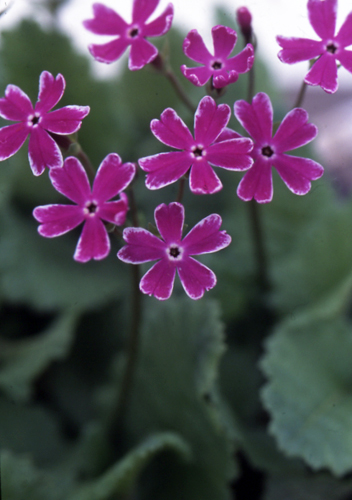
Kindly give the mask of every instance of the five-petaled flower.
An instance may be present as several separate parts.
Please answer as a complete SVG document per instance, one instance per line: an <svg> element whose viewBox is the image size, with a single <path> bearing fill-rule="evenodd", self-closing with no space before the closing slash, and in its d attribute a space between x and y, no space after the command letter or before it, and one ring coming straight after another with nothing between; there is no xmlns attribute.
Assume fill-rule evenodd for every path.
<svg viewBox="0 0 352 500"><path fill-rule="evenodd" d="M51 73L43 71L40 76L38 100L34 108L28 96L18 87L14 85L7 85L4 97L0 99L0 116L6 119L19 122L0 129L0 160L6 160L19 150L29 135L29 162L34 175L41 175L45 168L61 167L63 163L61 151L51 134L66 135L74 133L80 128L82 120L89 112L90 108L86 106L68 106L49 112L58 102L64 93L65 85L64 77L59 73L55 79Z"/></svg>
<svg viewBox="0 0 352 500"><path fill-rule="evenodd" d="M185 124L173 109L167 108L161 115L160 120L154 119L151 123L151 130L155 137L168 146L183 150L179 151L162 153L140 159L139 163L142 169L147 172L146 181L146 186L153 190L161 188L178 180L190 170L190 189L195 194L210 194L218 192L222 188L222 184L210 164L230 170L237 170L242 171L251 167L253 161L249 154L252 149L252 141L248 138L228 138L228 130L226 126L230 118L231 112L230 107L225 104L216 105L215 101L209 96L205 96L199 103L194 120L194 138Z"/></svg>
<svg viewBox="0 0 352 500"><path fill-rule="evenodd" d="M179 203L174 202L169 205L161 204L155 210L155 222L162 239L156 236L143 228L126 228L123 232L123 237L127 245L120 249L117 255L119 259L126 263L139 264L157 260L153 267L141 278L140 289L143 293L154 296L160 300L166 300L171 296L176 272L177 271L183 287L188 296L193 299L200 299L206 290L212 289L216 284L216 275L208 268L190 256L215 252L227 247L231 241L231 237L224 231L219 231L222 221L220 216L216 214L210 215L202 220L182 239L182 231L184 223L184 207Z"/></svg>
<svg viewBox="0 0 352 500"><path fill-rule="evenodd" d="M303 108L296 108L287 114L278 128L274 136L272 138L273 124L273 110L269 97L264 93L258 93L250 104L242 100L236 102L234 108L236 117L254 141L254 145L252 153L254 164L243 177L238 187L237 194L243 201L248 201L254 198L258 203L266 203L271 201L273 196L272 171L272 166L276 168L280 176L290 190L297 195L304 195L311 189L311 181L320 178L323 174L323 167L313 160L284 154L284 153L305 145L315 138L317 134L316 126L308 122L308 114Z"/></svg>
<svg viewBox="0 0 352 500"><path fill-rule="evenodd" d="M70 205L52 204L35 208L33 214L37 221L41 223L37 230L41 235L49 238L59 236L68 232L84 222L84 226L74 254L74 260L85 263L91 259L99 260L105 258L110 250L110 241L103 220L116 225L124 224L128 207L127 196L122 192L132 180L135 174L135 165L131 163L122 164L120 157L113 152L104 159L98 170L91 190L87 175L81 163L74 157L67 158L62 168L52 168L49 173L52 184L56 190L78 205ZM120 200L106 201L120 194Z"/></svg>
<svg viewBox="0 0 352 500"><path fill-rule="evenodd" d="M254 61L254 50L251 44L247 44L245 48L238 54L232 57L229 57L237 41L237 34L233 29L220 25L218 25L212 28L212 34L214 49L214 56L209 52L197 30L191 30L185 39L183 45L183 51L189 58L203 65L198 67L189 68L185 65L181 65L181 70L184 76L196 86L204 86L212 77L212 87L219 89L237 81L239 74L244 73L250 70Z"/></svg>
<svg viewBox="0 0 352 500"><path fill-rule="evenodd" d="M108 35L116 37L111 41L101 45L92 44L88 47L91 53L96 60L109 64L117 60L125 51L129 45L131 46L128 65L130 70L138 70L155 59L158 55L158 51L156 47L146 40L146 37L156 37L164 35L170 29L173 18L173 7L170 3L161 15L149 23L146 22L153 13L159 4L159 0L133 0L132 22L129 24L125 21L112 9L102 4L98 3L93 4L93 8L94 18L83 22L86 29L98 35Z"/></svg>
<svg viewBox="0 0 352 500"><path fill-rule="evenodd" d="M277 41L282 49L279 53L278 56L282 62L290 64L298 62L317 58L304 80L308 85L320 85L327 93L335 93L338 87L337 74L337 66L336 61L340 62L342 66L352 73L352 52L345 49L352 44L352 11L347 17L336 36L335 33L337 10L337 0L309 0L307 5L309 20L315 32L321 39L320 41L304 38L278 36Z"/></svg>

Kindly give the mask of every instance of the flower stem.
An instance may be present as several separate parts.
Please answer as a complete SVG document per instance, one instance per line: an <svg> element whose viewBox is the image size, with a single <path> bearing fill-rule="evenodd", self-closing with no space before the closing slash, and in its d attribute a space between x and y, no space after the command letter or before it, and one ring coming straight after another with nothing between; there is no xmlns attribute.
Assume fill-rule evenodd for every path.
<svg viewBox="0 0 352 500"><path fill-rule="evenodd" d="M181 203L183 197L185 186L185 180L186 180L184 176L180 179L178 193L176 198L176 202Z"/></svg>
<svg viewBox="0 0 352 500"><path fill-rule="evenodd" d="M258 204L253 198L248 204L252 230L252 235L254 246L255 259L256 263L257 271L256 271L259 289L263 293L267 292L270 287L267 271L268 267L263 235L262 224Z"/></svg>
<svg viewBox="0 0 352 500"><path fill-rule="evenodd" d="M155 70L164 75L171 84L175 91L175 92L180 99L190 111L193 115L197 109L190 100L187 95L187 94L181 85L170 65L166 63L159 53L158 55L150 64Z"/></svg>
<svg viewBox="0 0 352 500"><path fill-rule="evenodd" d="M305 96L306 88L307 90L307 85L305 81L304 80L300 88L296 101L294 105L294 108L300 107L302 104Z"/></svg>
<svg viewBox="0 0 352 500"><path fill-rule="evenodd" d="M249 215L251 223L254 253L257 271L256 270L258 284L260 291L264 293L269 290L268 268L266 252L264 241L262 222L260 216L259 207L256 201L253 199L248 202L249 211ZM251 103L253 99L255 90L255 80L254 63L248 74L247 102ZM255 52L257 47L257 41L253 32L251 30L251 38L245 42L251 42Z"/></svg>
<svg viewBox="0 0 352 500"><path fill-rule="evenodd" d="M174 72L173 71L169 65L164 71L164 74L169 81L173 87L175 91L178 96L193 115L195 113L196 109L196 108L190 100L182 87Z"/></svg>
<svg viewBox="0 0 352 500"><path fill-rule="evenodd" d="M131 396L138 355L140 336L140 329L142 309L141 308L141 293L139 289L140 275L140 266L135 264L132 268L131 282L132 281L131 317L130 329L127 344L127 357L121 383L120 391L116 402L111 412L110 420L108 424L109 434L113 443L117 443L119 441L117 433L122 427ZM139 226L137 206L135 199L133 187L129 186L129 198L131 213L132 223L135 228Z"/></svg>
<svg viewBox="0 0 352 500"><path fill-rule="evenodd" d="M115 433L117 429L121 429L128 407L132 391L135 371L136 369L139 346L140 335L141 305L141 293L139 289L140 273L139 264L132 266L132 293L131 316L131 323L127 346L127 360L122 378L120 390L116 405L112 412L110 423L112 439L115 443L116 437Z"/></svg>

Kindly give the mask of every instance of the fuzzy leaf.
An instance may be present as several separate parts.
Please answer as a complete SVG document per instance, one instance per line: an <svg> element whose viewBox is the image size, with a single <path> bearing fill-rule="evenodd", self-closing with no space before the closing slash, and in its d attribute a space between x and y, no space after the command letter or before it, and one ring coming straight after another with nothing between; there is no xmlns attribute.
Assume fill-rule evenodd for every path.
<svg viewBox="0 0 352 500"><path fill-rule="evenodd" d="M352 351L352 324L337 314L327 317L323 309L317 309L310 315L306 313L281 325L267 342L266 353L262 362L262 367L269 380L262 392L263 403L271 415L270 432L276 437L279 446L287 455L302 458L314 469L327 468L335 474L339 476L352 470L352 393L351 389L352 371L351 357Z"/></svg>
<svg viewBox="0 0 352 500"><path fill-rule="evenodd" d="M129 432L140 439L154 429L175 431L190 444L193 460L188 466L170 463L168 468L162 470L163 479L159 476L150 497L156 500L167 499L201 500L205 498L230 499L229 483L235 477L237 470L233 460L234 446L234 428L221 402L217 389L218 363L224 351L223 332L216 303L208 300L193 302L186 298L182 299L174 298L161 304L153 299L146 299L145 323L141 333L141 346L138 369L136 374L134 391L127 420Z"/></svg>

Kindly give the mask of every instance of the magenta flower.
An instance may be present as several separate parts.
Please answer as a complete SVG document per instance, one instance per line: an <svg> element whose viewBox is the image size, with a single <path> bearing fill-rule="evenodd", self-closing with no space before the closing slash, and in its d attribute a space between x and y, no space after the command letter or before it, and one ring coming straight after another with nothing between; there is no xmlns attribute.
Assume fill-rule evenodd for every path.
<svg viewBox="0 0 352 500"><path fill-rule="evenodd" d="M19 122L0 129L0 160L5 160L14 155L21 147L29 135L29 160L32 171L35 176L42 174L45 168L61 167L63 163L61 151L51 134L68 135L77 131L80 127L83 119L90 111L89 106L68 106L49 112L58 102L62 97L65 87L65 81L63 76L59 73L55 79L51 73L43 71L40 76L38 100L34 108L28 96L18 87L14 85L7 85L4 97L0 99L0 116L8 120Z"/></svg>
<svg viewBox="0 0 352 500"><path fill-rule="evenodd" d="M303 109L297 107L286 115L273 137L272 138L273 120L273 110L269 97L264 93L258 93L250 104L243 100L237 101L235 105L235 115L241 124L254 140L254 145L252 153L254 164L243 177L238 187L237 194L243 201L248 201L254 198L258 203L266 203L271 201L273 196L273 188L271 167L275 167L283 181L292 192L298 195L305 195L311 189L311 181L320 178L323 174L323 166L310 159L287 155L283 153L305 145L317 136L317 129L315 125L308 123L308 113Z"/></svg>
<svg viewBox="0 0 352 500"><path fill-rule="evenodd" d="M130 44L131 46L128 65L130 70L138 70L155 59L158 54L157 48L147 41L145 37L156 37L164 35L170 29L173 18L173 7L170 3L163 13L148 24L146 22L153 13L159 4L159 0L133 0L132 23L128 24L112 9L102 4L98 3L93 4L93 8L94 18L83 22L86 29L98 35L110 35L116 37L111 41L102 45L90 44L89 49L94 58L99 61L110 64L120 58Z"/></svg>
<svg viewBox="0 0 352 500"><path fill-rule="evenodd" d="M171 296L176 272L177 271L183 287L188 296L193 299L200 299L206 290L212 289L216 284L216 276L211 270L191 257L191 255L199 255L218 251L228 246L232 238L224 231L219 230L222 222L221 217L215 213L201 220L182 240L182 231L184 223L184 207L180 204L175 202L168 205L162 204L155 209L155 222L162 239L142 228L126 228L123 232L123 238L127 244L117 254L118 258L124 262L134 264L140 264L156 260L159 261L142 277L140 284L140 289L143 293L154 296L160 300L166 300Z"/></svg>
<svg viewBox="0 0 352 500"><path fill-rule="evenodd" d="M290 64L302 61L318 58L314 63L304 80L308 85L320 85L327 93L335 93L338 87L336 61L340 62L342 66L352 73L352 52L345 49L352 44L352 11L347 17L336 36L335 33L337 10L337 0L309 0L307 5L309 21L317 35L322 39L320 41L303 38L277 36L277 40L282 49L279 53L278 56L282 62Z"/></svg>
<svg viewBox="0 0 352 500"><path fill-rule="evenodd" d="M218 25L212 28L212 34L214 49L214 55L210 54L197 30L191 30L185 39L183 45L183 51L189 58L203 65L202 66L189 68L184 65L181 66L181 71L186 78L192 83L197 86L204 86L212 77L212 83L213 87L220 89L231 83L236 82L240 73L244 73L250 70L254 61L254 49L250 43L236 56L230 57L229 56L233 50L237 40L237 33L229 27Z"/></svg>
<svg viewBox="0 0 352 500"><path fill-rule="evenodd" d="M210 164L230 170L245 170L251 167L253 161L249 154L252 148L252 141L247 138L227 138L226 133L226 126L230 118L231 111L228 105L224 104L217 105L211 97L207 96L199 102L194 121L194 138L185 124L173 109L167 108L161 115L160 120L154 119L151 123L151 130L155 137L165 144L173 148L181 149L182 151L162 153L140 159L139 163L142 169L147 172L146 185L151 190L159 189L178 180L190 170L190 190L196 194L210 194L218 192L222 187L222 183L212 168Z"/></svg>
<svg viewBox="0 0 352 500"><path fill-rule="evenodd" d="M110 241L103 220L116 225L124 224L128 207L127 196L122 192L132 180L135 174L135 165L131 163L122 164L120 157L113 152L104 159L98 170L91 190L87 175L81 163L74 157L67 158L62 168L52 168L49 173L52 184L56 190L78 205L60 205L60 204L41 206L34 209L33 215L40 224L38 231L42 236L50 238L62 235L73 229L84 221L84 226L74 254L74 260L85 263L91 259L99 260L105 258L110 250ZM120 194L120 200L106 201Z"/></svg>

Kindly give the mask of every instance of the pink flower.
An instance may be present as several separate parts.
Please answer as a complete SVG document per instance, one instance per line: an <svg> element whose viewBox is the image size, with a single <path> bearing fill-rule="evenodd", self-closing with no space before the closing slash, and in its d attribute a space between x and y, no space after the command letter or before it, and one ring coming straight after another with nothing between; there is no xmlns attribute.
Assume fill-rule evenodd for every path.
<svg viewBox="0 0 352 500"><path fill-rule="evenodd" d="M245 138L228 138L226 126L230 118L231 111L228 105L224 104L217 105L211 97L207 96L200 101L195 115L194 124L195 138L185 124L173 109L167 108L161 115L160 120L154 119L151 123L151 129L156 138L165 144L173 148L181 149L181 151L163 153L139 159L139 163L142 169L148 173L146 179L146 186L153 190L161 188L178 180L190 170L190 190L196 194L210 194L218 192L222 187L222 183L212 168L210 164L230 170L246 170L251 166L253 161L249 154L252 148L252 140Z"/></svg>
<svg viewBox="0 0 352 500"><path fill-rule="evenodd" d="M278 56L282 62L290 64L302 61L318 58L314 63L304 80L308 85L320 85L327 93L335 93L338 87L337 76L337 68L336 61L340 62L342 66L352 73L352 52L345 49L352 44L352 11L347 17L336 36L335 33L337 10L337 0L308 0L308 14L310 23L316 33L321 39L319 41L303 38L277 36L277 40L282 49L279 53Z"/></svg>
<svg viewBox="0 0 352 500"><path fill-rule="evenodd" d="M32 171L35 176L42 174L45 168L61 167L63 163L62 155L58 145L50 134L68 135L77 131L81 126L81 122L91 109L87 106L67 106L48 113L58 102L62 97L65 87L65 81L63 76L59 73L55 79L51 73L43 71L40 76L38 100L34 108L28 96L18 87L14 85L7 85L5 92L5 97L0 99L0 116L6 119L19 122L0 129L0 160L6 160L18 151L29 135L29 160Z"/></svg>
<svg viewBox="0 0 352 500"><path fill-rule="evenodd" d="M196 86L203 86L211 77L213 87L220 89L231 83L236 82L240 73L244 73L250 70L254 61L254 51L252 45L248 44L239 54L230 58L229 56L233 50L237 39L237 33L229 27L218 25L212 28L212 34L214 49L214 55L210 54L197 30L191 30L185 39L183 45L183 51L189 58L203 65L198 67L188 68L184 65L181 66L181 70L184 76Z"/></svg>
<svg viewBox="0 0 352 500"><path fill-rule="evenodd" d="M216 284L216 276L211 270L190 256L215 252L227 247L231 241L231 237L224 231L219 230L222 222L221 217L215 213L201 220L182 240L182 230L184 222L184 207L180 204L175 202L168 205L162 204L155 209L155 222L162 239L142 228L126 228L123 233L123 237L127 244L117 254L118 258L124 262L134 264L140 264L156 260L159 261L141 278L140 289L143 293L154 296L160 300L167 300L172 293L175 276L177 270L183 287L188 296L193 299L200 299L204 294L205 290L211 290Z"/></svg>
<svg viewBox="0 0 352 500"><path fill-rule="evenodd" d="M130 70L138 70L155 59L158 54L156 47L146 40L146 37L156 37L164 35L170 29L173 18L173 7L170 3L163 13L151 22L147 24L146 22L153 13L159 4L159 0L133 0L132 23L128 24L113 10L103 4L97 3L93 4L93 8L94 18L83 22L86 29L98 35L108 35L116 37L110 42L100 45L91 44L89 47L91 53L96 60L109 64L117 60L125 51L130 44L131 47L128 66Z"/></svg>
<svg viewBox="0 0 352 500"><path fill-rule="evenodd" d="M56 190L78 205L52 205L40 206L34 209L33 215L40 224L38 231L42 236L50 238L62 235L73 229L84 221L84 226L74 254L74 260L85 263L91 259L99 260L105 258L110 250L110 241L103 220L116 225L124 224L128 207L127 196L120 192L128 186L135 174L135 165L131 163L122 164L120 157L113 152L104 159L98 170L91 190L87 175L81 163L74 157L67 158L62 168L52 168L49 173L52 184ZM106 201L120 193L120 199L115 201Z"/></svg>
<svg viewBox="0 0 352 500"><path fill-rule="evenodd" d="M241 124L254 140L254 145L252 153L254 164L243 177L238 187L237 194L243 201L248 201L253 198L260 203L266 203L271 201L273 196L273 188L271 167L275 167L283 181L292 192L298 195L305 195L311 189L311 181L320 178L323 174L323 166L310 159L287 155L283 153L305 145L317 136L317 129L315 125L308 123L308 113L303 109L297 107L286 115L273 137L272 138L273 118L273 110L269 97L264 93L258 93L254 98L252 104L242 100L235 102L235 115Z"/></svg>

